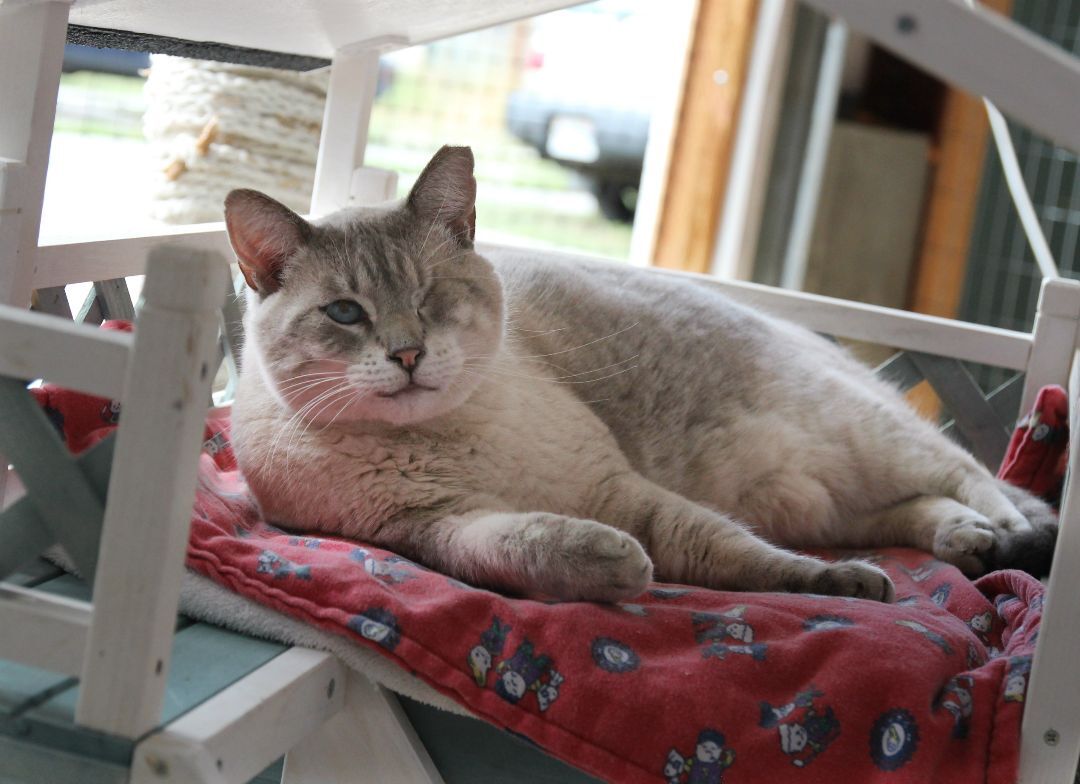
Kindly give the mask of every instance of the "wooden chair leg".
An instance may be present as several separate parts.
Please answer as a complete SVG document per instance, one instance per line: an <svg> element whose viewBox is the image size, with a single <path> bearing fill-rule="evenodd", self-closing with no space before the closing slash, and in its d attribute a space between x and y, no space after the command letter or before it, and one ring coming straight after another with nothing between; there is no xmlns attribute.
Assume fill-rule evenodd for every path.
<svg viewBox="0 0 1080 784"><path fill-rule="evenodd" d="M347 677L344 708L318 730L296 745L286 756L283 784L377 784L383 782L409 782L413 784L442 784L443 780L393 694L351 670Z"/></svg>
<svg viewBox="0 0 1080 784"><path fill-rule="evenodd" d="M34 263L63 55L69 6L67 2L11 3L0 5L0 96L4 102L0 116L0 302L23 307L30 304Z"/></svg>

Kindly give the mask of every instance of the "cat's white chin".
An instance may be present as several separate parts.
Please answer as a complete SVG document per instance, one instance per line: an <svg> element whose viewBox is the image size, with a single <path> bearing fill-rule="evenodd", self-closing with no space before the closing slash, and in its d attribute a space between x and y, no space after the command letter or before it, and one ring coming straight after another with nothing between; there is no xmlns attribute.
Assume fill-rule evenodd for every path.
<svg viewBox="0 0 1080 784"><path fill-rule="evenodd" d="M463 402L467 396L443 389L435 389L415 385L411 385L392 394L380 395L365 399L362 414L359 418L399 426L411 425L435 418L451 411Z"/></svg>
<svg viewBox="0 0 1080 784"><path fill-rule="evenodd" d="M398 426L407 426L427 421L448 413L462 404L472 392L472 388L454 384L439 388L416 383L409 383L398 388L379 392L360 393L341 409L322 415L315 420L332 418L337 423L378 422Z"/></svg>

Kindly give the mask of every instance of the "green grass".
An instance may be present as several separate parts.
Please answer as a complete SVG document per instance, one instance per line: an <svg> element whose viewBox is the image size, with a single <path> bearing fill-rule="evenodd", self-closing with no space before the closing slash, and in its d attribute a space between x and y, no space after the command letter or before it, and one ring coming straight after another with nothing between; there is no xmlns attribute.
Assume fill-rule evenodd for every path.
<svg viewBox="0 0 1080 784"><path fill-rule="evenodd" d="M61 90L54 127L55 132L137 139L142 139L143 86L145 79L137 77L79 71L71 73L62 74L60 82Z"/></svg>
<svg viewBox="0 0 1080 784"><path fill-rule="evenodd" d="M88 90L105 95L124 95L136 97L141 97L145 81L142 77L118 75L84 71L77 71L72 73L65 73L61 75L60 86Z"/></svg>

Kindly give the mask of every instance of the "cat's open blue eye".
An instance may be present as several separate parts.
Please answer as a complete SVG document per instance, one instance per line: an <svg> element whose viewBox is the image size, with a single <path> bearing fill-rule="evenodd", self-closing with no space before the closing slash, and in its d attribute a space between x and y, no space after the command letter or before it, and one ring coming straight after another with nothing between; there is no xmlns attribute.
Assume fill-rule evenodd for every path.
<svg viewBox="0 0 1080 784"><path fill-rule="evenodd" d="M365 313L362 307L356 302L352 300L341 299L330 303L322 308L328 317L339 323L348 325L358 323L364 319Z"/></svg>

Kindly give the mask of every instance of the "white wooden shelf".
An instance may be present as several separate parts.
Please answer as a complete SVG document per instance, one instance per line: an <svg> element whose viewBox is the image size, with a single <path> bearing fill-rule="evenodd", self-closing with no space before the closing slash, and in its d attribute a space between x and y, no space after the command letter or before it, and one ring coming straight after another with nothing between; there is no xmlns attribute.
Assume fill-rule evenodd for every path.
<svg viewBox="0 0 1080 784"><path fill-rule="evenodd" d="M419 44L579 4L581 0L519 0L493 3L488 0L228 0L189 0L180 3L167 0L75 0L70 13L70 23L78 25L317 57L331 58L338 50L385 46L394 48Z"/></svg>

